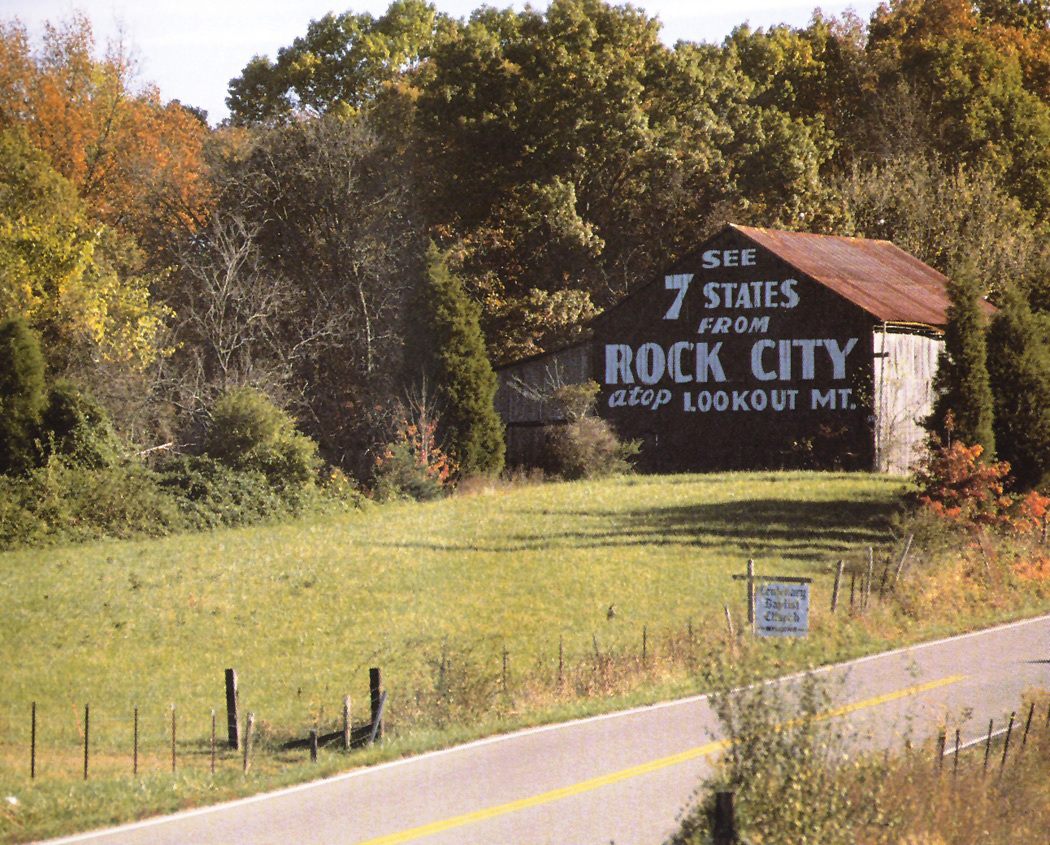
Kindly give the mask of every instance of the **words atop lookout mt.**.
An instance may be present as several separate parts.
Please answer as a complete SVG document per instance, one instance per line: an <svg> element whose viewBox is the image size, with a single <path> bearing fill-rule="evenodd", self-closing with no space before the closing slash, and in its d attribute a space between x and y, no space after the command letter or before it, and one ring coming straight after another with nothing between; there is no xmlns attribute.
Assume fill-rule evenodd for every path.
<svg viewBox="0 0 1050 845"><path fill-rule="evenodd" d="M638 407L655 411L671 405L677 394L678 407L685 412L788 412L802 410L855 410L852 388L834 384L847 380L847 362L860 340L856 337L842 338L826 337L776 338L762 337L774 330L777 317L799 307L802 301L795 278L776 280L734 281L705 281L695 291L704 310L718 309L721 313L701 316L692 332L705 340L684 339L672 342L606 343L604 357L604 385L611 389L607 399L609 408ZM700 256L705 269L757 266L756 249L708 250ZM665 289L673 294L663 321L679 322L685 300L695 278L689 273L665 276ZM756 338L750 345L733 344L726 348L723 337L745 335ZM736 389L719 385L735 385L744 382L757 382L756 388Z"/></svg>

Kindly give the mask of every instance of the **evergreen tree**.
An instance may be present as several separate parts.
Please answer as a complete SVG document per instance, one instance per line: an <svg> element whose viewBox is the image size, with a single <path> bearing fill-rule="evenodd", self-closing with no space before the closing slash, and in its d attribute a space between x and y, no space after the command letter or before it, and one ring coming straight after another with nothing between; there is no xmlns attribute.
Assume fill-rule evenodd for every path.
<svg viewBox="0 0 1050 845"><path fill-rule="evenodd" d="M948 309L944 347L941 353L934 382L935 399L933 412L927 424L936 433L947 434L969 445L982 445L984 460L991 460L995 454L995 440L993 428L993 401L987 364L987 350L984 318L981 312L981 300L978 287L972 273L964 270L949 285L950 305ZM949 413L954 421L950 432L947 423Z"/></svg>
<svg viewBox="0 0 1050 845"><path fill-rule="evenodd" d="M457 464L461 475L496 475L503 469L505 452L502 423L494 407L497 379L488 357L480 323L481 309L468 295L460 279L450 272L440 251L432 243L427 250L426 274L417 317L422 321L421 334L425 334L422 352L423 373L436 386L441 414L440 432L447 452Z"/></svg>
<svg viewBox="0 0 1050 845"><path fill-rule="evenodd" d="M1018 486L1027 489L1050 477L1050 319L1034 315L1023 296L1011 289L1006 294L1002 308L992 320L988 335L988 368L993 386L996 442L999 457L1011 464L1012 474Z"/></svg>
<svg viewBox="0 0 1050 845"><path fill-rule="evenodd" d="M0 324L0 473L9 474L22 472L32 467L37 461L35 440L47 400L44 375L44 362L38 337L21 317L12 317Z"/></svg>

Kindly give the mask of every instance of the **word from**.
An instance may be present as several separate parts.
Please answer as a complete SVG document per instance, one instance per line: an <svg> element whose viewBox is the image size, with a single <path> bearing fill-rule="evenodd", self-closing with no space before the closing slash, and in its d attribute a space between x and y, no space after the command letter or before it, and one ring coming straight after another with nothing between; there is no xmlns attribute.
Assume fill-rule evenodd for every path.
<svg viewBox="0 0 1050 845"><path fill-rule="evenodd" d="M808 635L809 584L773 583L756 583L755 594L755 633L760 636L804 636Z"/></svg>
<svg viewBox="0 0 1050 845"><path fill-rule="evenodd" d="M739 316L734 319L726 316L721 317L705 317L701 320L697 330L697 334L765 334L769 332L770 316L756 317Z"/></svg>

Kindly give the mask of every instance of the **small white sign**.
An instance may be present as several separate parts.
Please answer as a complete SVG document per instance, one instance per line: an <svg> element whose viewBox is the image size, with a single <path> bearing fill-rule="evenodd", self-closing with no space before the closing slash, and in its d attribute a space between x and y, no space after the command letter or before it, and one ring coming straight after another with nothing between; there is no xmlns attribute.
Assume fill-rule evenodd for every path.
<svg viewBox="0 0 1050 845"><path fill-rule="evenodd" d="M755 633L760 636L806 636L808 633L809 583L757 582L755 589Z"/></svg>

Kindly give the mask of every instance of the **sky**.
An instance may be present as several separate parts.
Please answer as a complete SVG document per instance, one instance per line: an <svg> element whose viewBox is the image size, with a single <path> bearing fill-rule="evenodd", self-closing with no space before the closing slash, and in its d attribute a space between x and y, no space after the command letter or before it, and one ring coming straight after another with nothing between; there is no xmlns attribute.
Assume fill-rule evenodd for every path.
<svg viewBox="0 0 1050 845"><path fill-rule="evenodd" d="M229 79L237 76L254 55L276 56L277 50L305 33L308 23L330 11L383 13L390 0L130 0L0 0L0 20L20 19L37 45L44 21L61 21L76 11L84 12L92 22L100 52L106 41L121 36L139 62L139 81L156 83L164 100L177 99L185 104L205 109L213 126L228 116L225 101ZM668 45L680 40L720 42L737 26L746 22L755 28L778 24L805 25L818 4L826 15L838 15L850 7L866 20L878 4L877 0L855 0L851 2L799 2L795 0L738 0L734 3L703 0L637 0L632 4L659 18L663 25L661 36ZM465 17L484 0L435 0L438 9L455 17ZM489 0L489 6L523 8L526 3ZM532 7L545 8L543 0L533 0Z"/></svg>

